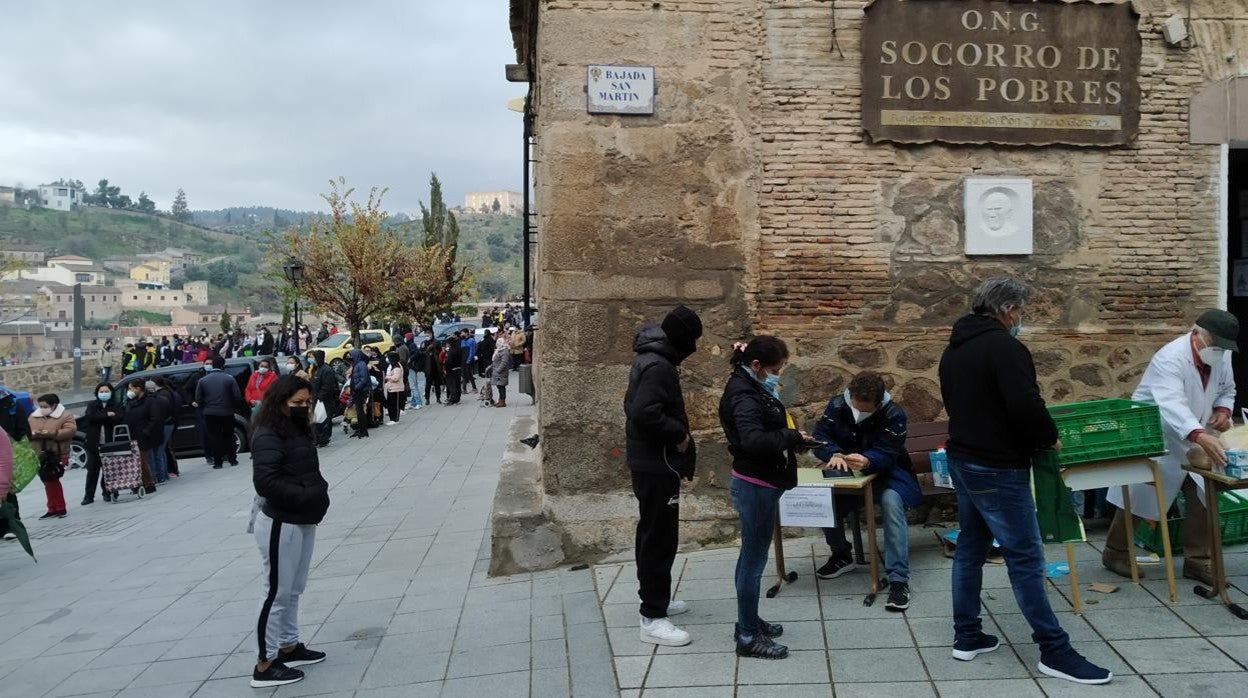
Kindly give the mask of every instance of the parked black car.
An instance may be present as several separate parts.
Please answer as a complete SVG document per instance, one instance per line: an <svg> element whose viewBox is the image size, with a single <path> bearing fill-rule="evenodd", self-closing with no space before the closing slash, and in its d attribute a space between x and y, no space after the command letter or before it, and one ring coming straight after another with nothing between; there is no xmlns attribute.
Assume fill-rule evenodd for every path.
<svg viewBox="0 0 1248 698"><path fill-rule="evenodd" d="M179 457L204 456L200 429L196 419L196 409L191 406L198 382L205 374L202 363L189 363L138 372L127 376L114 384L116 394L124 403L127 386L134 382L152 380L158 377L165 377L182 398L182 405L178 412L176 426L172 439L174 453ZM242 392L261 359L268 358L277 366L275 357L246 357L227 360L223 370L232 375ZM240 403L235 410L235 436L239 454L249 449L250 418L251 412L247 405ZM86 467L85 433L78 431L71 446L70 461L74 467ZM111 434L105 434L106 438L111 438Z"/></svg>

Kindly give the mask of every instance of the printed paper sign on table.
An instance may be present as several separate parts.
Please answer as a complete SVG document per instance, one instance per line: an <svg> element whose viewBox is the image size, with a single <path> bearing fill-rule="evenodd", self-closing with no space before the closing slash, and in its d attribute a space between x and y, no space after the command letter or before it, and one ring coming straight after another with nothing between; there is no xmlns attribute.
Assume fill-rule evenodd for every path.
<svg viewBox="0 0 1248 698"><path fill-rule="evenodd" d="M837 527L838 523L835 514L832 488L817 486L800 486L786 492L780 499L780 518L782 526L807 527Z"/></svg>

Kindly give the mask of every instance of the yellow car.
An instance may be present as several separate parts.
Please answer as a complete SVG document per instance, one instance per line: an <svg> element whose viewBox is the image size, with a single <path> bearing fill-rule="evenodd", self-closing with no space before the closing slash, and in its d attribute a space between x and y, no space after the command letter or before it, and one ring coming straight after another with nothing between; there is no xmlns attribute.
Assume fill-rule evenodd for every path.
<svg viewBox="0 0 1248 698"><path fill-rule="evenodd" d="M354 347L351 338L350 332L339 332L327 338L311 349L324 351L326 364L335 367L347 360L347 353ZM388 331L375 329L365 330L361 329L359 333L361 342L363 347L374 347L384 354L393 348L394 343Z"/></svg>

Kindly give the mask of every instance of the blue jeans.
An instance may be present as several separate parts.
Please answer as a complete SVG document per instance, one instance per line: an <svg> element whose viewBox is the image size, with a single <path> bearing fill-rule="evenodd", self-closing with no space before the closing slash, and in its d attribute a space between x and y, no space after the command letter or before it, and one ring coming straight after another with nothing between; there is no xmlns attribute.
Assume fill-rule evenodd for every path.
<svg viewBox="0 0 1248 698"><path fill-rule="evenodd" d="M423 373L409 368L408 375L408 381L411 394L409 402L409 406L414 407L423 405L419 380L423 375Z"/></svg>
<svg viewBox="0 0 1248 698"><path fill-rule="evenodd" d="M958 500L960 530L954 559L952 575L955 641L970 641L977 638L982 629L980 599L982 584L982 569L994 537L1001 547L1018 607L1032 628L1032 638L1040 647L1042 657L1069 648L1069 637L1061 627L1047 598L1044 554L1031 490L1029 469L1005 470L949 459L949 465Z"/></svg>
<svg viewBox="0 0 1248 698"><path fill-rule="evenodd" d="M906 518L906 509L900 495L892 489L884 488L875 490L883 521L884 541L884 561L888 582L908 583L909 577L908 543L908 522ZM852 549L845 537L845 528L823 528L825 539L835 557L849 557ZM838 512L857 507L859 497L843 495L836 498L836 508Z"/></svg>
<svg viewBox="0 0 1248 698"><path fill-rule="evenodd" d="M153 479L157 482L164 482L168 480L168 466L166 456L165 447L166 439L162 437L161 443L148 451L148 456L149 466Z"/></svg>
<svg viewBox="0 0 1248 698"><path fill-rule="evenodd" d="M735 571L735 581L738 609L738 631L743 638L760 631L762 624L758 611L761 578L768 560L768 550L772 540L778 513L778 502L784 491L777 489L764 487L733 477L729 486L734 507L739 514L742 540Z"/></svg>

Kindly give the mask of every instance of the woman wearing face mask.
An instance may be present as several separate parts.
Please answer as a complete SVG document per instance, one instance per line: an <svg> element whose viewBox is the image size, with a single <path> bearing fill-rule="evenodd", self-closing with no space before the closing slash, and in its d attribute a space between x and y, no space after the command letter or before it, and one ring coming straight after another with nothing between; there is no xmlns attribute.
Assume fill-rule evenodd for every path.
<svg viewBox="0 0 1248 698"><path fill-rule="evenodd" d="M32 446L41 459L39 477L44 484L47 501L47 513L41 519L56 517L63 518L68 514L60 479L63 475L73 437L76 431L75 417L60 404L59 397L54 394L46 394L38 398L38 408L29 418ZM43 458L53 459L45 466Z"/></svg>
<svg viewBox="0 0 1248 698"><path fill-rule="evenodd" d="M736 652L739 656L778 659L788 657L788 649L772 640L784 633L781 625L768 623L759 617L758 608L761 577L767 562L781 495L797 485L796 454L811 437L796 429L778 395L779 377L789 358L788 346L776 336L757 336L746 345L737 345L731 360L733 369L719 405L719 417L734 461L730 489L734 507L739 513L742 542L735 573L738 614L735 630Z"/></svg>
<svg viewBox="0 0 1248 698"><path fill-rule="evenodd" d="M264 593L256 628L258 659L251 681L251 687L275 687L302 680L305 674L294 667L322 662L326 654L309 649L299 640L298 605L307 581L317 527L329 508L328 484L321 474L311 421L312 394L309 382L293 376L282 376L273 383L253 420L252 454L254 491L261 499L253 520L253 531L262 557Z"/></svg>
<svg viewBox="0 0 1248 698"><path fill-rule="evenodd" d="M81 504L85 506L93 503L97 482L106 502L111 501L113 494L100 474L101 464L99 450L100 442L111 440L114 427L122 422L122 409L119 401L114 395L114 387L108 383L100 383L95 390L95 400L87 405L82 421L85 425L87 462L85 494Z"/></svg>
<svg viewBox="0 0 1248 698"><path fill-rule="evenodd" d="M285 359L285 375L292 375L308 381L309 375L304 369L298 358L294 356L290 356Z"/></svg>
<svg viewBox="0 0 1248 698"><path fill-rule="evenodd" d="M399 421L405 392L404 370L397 353L392 352L386 355L387 366L384 376L384 384L388 418L386 425L394 425Z"/></svg>
<svg viewBox="0 0 1248 698"><path fill-rule="evenodd" d="M330 367L324 365L325 354L323 350L313 350L308 360L311 373L310 383L312 387L313 399L322 403L327 415L327 420L314 426L316 434L316 444L319 448L329 445L332 434L332 417L335 413L335 407L338 403L338 396L341 388L336 372Z"/></svg>
<svg viewBox="0 0 1248 698"><path fill-rule="evenodd" d="M272 370L273 366L270 359L261 359L254 375L248 380L244 395L245 399L254 411L259 407L267 391L278 378Z"/></svg>

